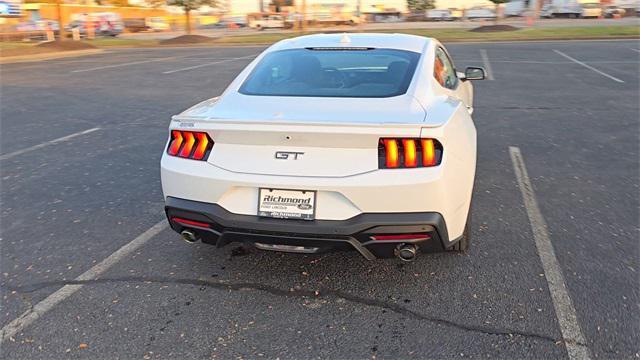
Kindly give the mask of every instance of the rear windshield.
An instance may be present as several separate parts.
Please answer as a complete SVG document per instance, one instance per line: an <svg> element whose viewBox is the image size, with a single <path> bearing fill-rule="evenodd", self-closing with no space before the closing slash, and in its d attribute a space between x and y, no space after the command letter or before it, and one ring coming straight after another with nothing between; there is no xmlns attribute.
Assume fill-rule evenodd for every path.
<svg viewBox="0 0 640 360"><path fill-rule="evenodd" d="M239 92L248 95L273 96L338 97L358 97L369 98L397 96L406 93L416 68L420 55L414 52L389 49L294 49L273 52L266 55L258 64L242 85Z"/></svg>

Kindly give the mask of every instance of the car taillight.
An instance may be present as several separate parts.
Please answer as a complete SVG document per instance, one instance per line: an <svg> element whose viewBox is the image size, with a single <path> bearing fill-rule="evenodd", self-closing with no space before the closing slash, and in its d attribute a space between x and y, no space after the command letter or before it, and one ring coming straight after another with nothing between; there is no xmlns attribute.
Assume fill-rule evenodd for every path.
<svg viewBox="0 0 640 360"><path fill-rule="evenodd" d="M176 222L182 225L186 225L202 227L207 228L209 227L209 224L203 222L186 219L175 217L170 218L175 222Z"/></svg>
<svg viewBox="0 0 640 360"><path fill-rule="evenodd" d="M382 141L385 151L385 166L389 168L393 168L398 167L399 163L399 156L398 152L399 152L398 142L394 139L386 139Z"/></svg>
<svg viewBox="0 0 640 360"><path fill-rule="evenodd" d="M198 132L175 130L171 130L171 139L167 151L169 155L198 160L206 160L214 144L214 143L209 137L207 133L202 132Z"/></svg>
<svg viewBox="0 0 640 360"><path fill-rule="evenodd" d="M398 139L382 138L379 142L378 152L380 169L406 168L427 167L437 166L441 162L443 150L442 146L436 139L402 138Z"/></svg>

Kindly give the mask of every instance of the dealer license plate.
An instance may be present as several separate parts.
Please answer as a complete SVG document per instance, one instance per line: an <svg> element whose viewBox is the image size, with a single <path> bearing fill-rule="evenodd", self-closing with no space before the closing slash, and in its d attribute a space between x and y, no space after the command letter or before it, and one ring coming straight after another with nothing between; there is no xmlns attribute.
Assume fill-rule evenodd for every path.
<svg viewBox="0 0 640 360"><path fill-rule="evenodd" d="M310 191L274 189L260 188L259 193L258 216L287 219L313 220L315 216L315 205L316 191Z"/></svg>

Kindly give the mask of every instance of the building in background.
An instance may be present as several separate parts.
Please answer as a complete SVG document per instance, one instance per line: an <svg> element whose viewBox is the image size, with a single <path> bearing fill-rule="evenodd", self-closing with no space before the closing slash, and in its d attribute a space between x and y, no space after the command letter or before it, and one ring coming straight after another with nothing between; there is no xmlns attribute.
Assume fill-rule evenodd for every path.
<svg viewBox="0 0 640 360"><path fill-rule="evenodd" d="M22 1L18 0L0 0L0 18L15 18L21 16L21 11Z"/></svg>
<svg viewBox="0 0 640 360"><path fill-rule="evenodd" d="M18 22L22 15L22 0L0 0L0 28L4 28L5 26L9 26L13 24Z"/></svg>

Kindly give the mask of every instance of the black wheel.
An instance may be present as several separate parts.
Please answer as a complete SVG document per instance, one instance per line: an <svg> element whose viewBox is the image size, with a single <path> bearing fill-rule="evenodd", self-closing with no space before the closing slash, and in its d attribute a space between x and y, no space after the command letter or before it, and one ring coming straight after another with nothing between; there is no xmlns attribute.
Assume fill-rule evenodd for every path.
<svg viewBox="0 0 640 360"><path fill-rule="evenodd" d="M470 206L464 230L461 239L450 248L449 247L449 251L465 252L469 249L471 241L471 219L472 207Z"/></svg>

